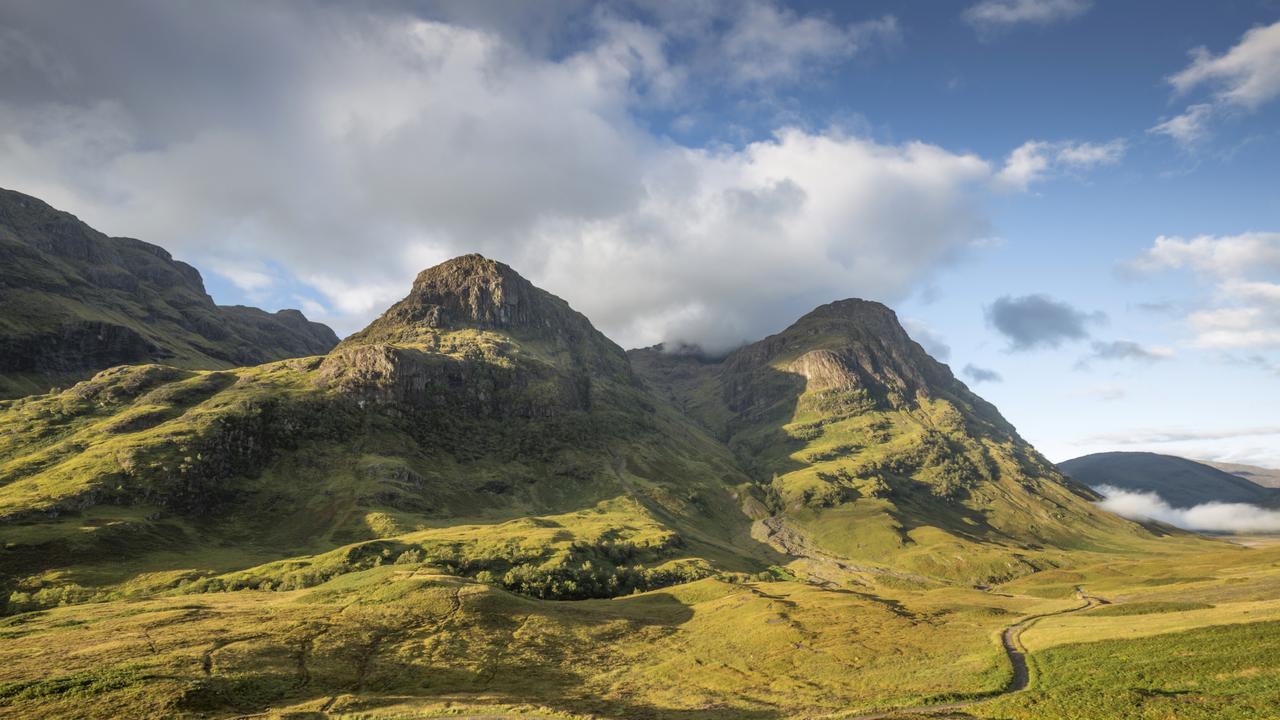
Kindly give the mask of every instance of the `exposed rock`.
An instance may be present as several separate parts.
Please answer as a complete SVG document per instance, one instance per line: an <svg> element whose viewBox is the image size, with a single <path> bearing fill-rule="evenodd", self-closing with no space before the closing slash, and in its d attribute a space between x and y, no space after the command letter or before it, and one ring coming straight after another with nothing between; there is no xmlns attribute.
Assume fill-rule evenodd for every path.
<svg viewBox="0 0 1280 720"><path fill-rule="evenodd" d="M564 300L536 287L505 264L473 254L459 257L423 271L418 275L408 296L393 306L366 328L343 341L343 347L383 342L402 343L426 342L438 347L440 331L476 330L501 332L554 355L556 360L586 371L631 379L631 370L624 351L594 328L586 317L571 308Z"/></svg>
<svg viewBox="0 0 1280 720"><path fill-rule="evenodd" d="M69 385L113 364L159 362L186 368L218 369L328 352L339 340L327 326L309 321L296 309L271 313L244 306L220 307L206 293L200 273L157 246L134 239L106 237L69 214L54 209L39 200L13 191L0 190L0 398L45 391L52 385Z"/></svg>

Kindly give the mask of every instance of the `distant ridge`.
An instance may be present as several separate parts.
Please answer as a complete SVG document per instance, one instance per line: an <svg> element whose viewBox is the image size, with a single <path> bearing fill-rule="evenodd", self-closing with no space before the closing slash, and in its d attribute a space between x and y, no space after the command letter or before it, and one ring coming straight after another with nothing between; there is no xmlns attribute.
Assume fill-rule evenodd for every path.
<svg viewBox="0 0 1280 720"><path fill-rule="evenodd" d="M158 246L130 238L112 238L98 232L70 214L21 193L0 188L0 398L45 392L52 386L72 384L106 368L121 364L159 362L187 369L222 369L286 358L327 353L339 340L329 327L308 320L296 309L272 313L246 306L217 306L206 291L200 273Z"/></svg>
<svg viewBox="0 0 1280 720"><path fill-rule="evenodd" d="M1243 478L1258 485L1270 488L1280 489L1280 469L1268 468L1245 464L1210 461L1197 461L1204 464Z"/></svg>
<svg viewBox="0 0 1280 720"><path fill-rule="evenodd" d="M1244 503L1267 506L1280 506L1280 491L1254 483L1245 477L1222 470L1209 464L1180 457L1146 452L1105 452L1084 456L1059 463L1059 467L1072 478L1093 487L1105 485L1138 492L1154 492L1168 503L1177 507L1189 507L1209 502Z"/></svg>

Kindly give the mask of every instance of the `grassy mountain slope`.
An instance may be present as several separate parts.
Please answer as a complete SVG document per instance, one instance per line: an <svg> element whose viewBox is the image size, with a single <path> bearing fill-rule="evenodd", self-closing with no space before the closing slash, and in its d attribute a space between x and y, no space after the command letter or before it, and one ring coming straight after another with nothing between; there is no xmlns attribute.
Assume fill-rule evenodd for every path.
<svg viewBox="0 0 1280 720"><path fill-rule="evenodd" d="M728 452L678 414L652 403L631 373L624 353L563 303L497 263L469 256L422 273L408 299L327 355L228 371L197 372L152 365L115 368L60 393L0 403L0 528L14 609L34 608L72 599L117 597L173 589L304 586L405 555L444 563L460 575L485 578L532 596L562 598L610 596L706 575L712 568L760 571L776 554L749 538L749 520L737 506L752 489Z"/></svg>
<svg viewBox="0 0 1280 720"><path fill-rule="evenodd" d="M270 313L244 306L217 307L206 292L197 270L174 259L160 247L132 239L107 237L69 215L21 193L0 189L0 342L0 398L46 392L52 385L66 386L106 368L125 363L158 362L183 368L220 369L327 352L338 340L325 325L310 322L296 309Z"/></svg>
<svg viewBox="0 0 1280 720"><path fill-rule="evenodd" d="M1280 505L1280 492L1257 484L1243 477L1199 462L1178 457L1145 452L1106 452L1084 456L1060 463L1059 467L1075 480L1094 487L1106 485L1126 490L1155 493L1168 503L1177 507L1189 507L1209 502L1244 503L1267 506Z"/></svg>
<svg viewBox="0 0 1280 720"><path fill-rule="evenodd" d="M727 444L757 481L767 487L771 512L827 554L932 577L988 584L1065 562L1063 551L1121 549L1151 538L1147 530L1094 508L1095 493L1065 478L1019 436L991 405L975 395L906 335L891 310L877 303L848 299L820 307L780 333L740 349L718 362L651 349L631 353L636 369L665 396Z"/></svg>
<svg viewBox="0 0 1280 720"><path fill-rule="evenodd" d="M1014 676L997 636L1022 616L1071 608L1075 583L1102 581L1119 560L1145 559L1128 577L1163 583L1171 568L1239 567L1238 575L1275 573L1273 555L1140 526L1093 510L1090 492L1061 478L1000 417L908 339L886 308L863 303L825 305L787 331L714 363L651 352L626 354L563 302L499 263L468 255L422 272L407 298L326 355L225 370L194 370L151 364L112 368L61 392L0 402L0 717L341 717L433 717L460 713L508 717L719 718L815 717L998 695Z"/></svg>

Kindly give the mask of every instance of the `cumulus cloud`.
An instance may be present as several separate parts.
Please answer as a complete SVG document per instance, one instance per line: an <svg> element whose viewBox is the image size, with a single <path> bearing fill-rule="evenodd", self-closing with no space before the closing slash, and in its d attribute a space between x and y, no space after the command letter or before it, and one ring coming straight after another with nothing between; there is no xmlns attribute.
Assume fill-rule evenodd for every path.
<svg viewBox="0 0 1280 720"><path fill-rule="evenodd" d="M326 308L339 332L350 332L404 293L417 270L463 252L478 251L505 261L578 307L624 345L688 341L719 349L770 332L832 297L862 296L894 302L990 233L982 205L994 173L985 159L921 142L881 143L840 130L787 128L740 145L681 146L635 120L645 110L672 100L692 73L739 67L743 86L758 87L846 57L896 32L892 18L844 26L761 3L731 17L716 9L686 28L674 17L647 23L599 10L575 16L585 40L566 53L545 53L474 16L461 23L387 6L212 4L190 9L160 2L120 9L83 8L76 23L63 23L52 4L11 5L0 24L20 28L32 47L60 47L61 55L22 49L26 86L5 82L16 89L0 99L0 185L33 193L107 231L156 242L254 292L281 286L285 302L299 295ZM35 83L29 64L63 63ZM694 37L700 51L675 52Z"/></svg>
<svg viewBox="0 0 1280 720"><path fill-rule="evenodd" d="M1182 95L1202 87L1211 88L1211 102L1190 105L1185 112L1152 128L1151 132L1164 134L1184 144L1194 144L1206 136L1209 119L1221 109L1236 108L1248 111L1254 110L1280 96L1280 21L1267 26L1259 26L1246 31L1238 43L1220 55L1215 55L1204 46L1192 50L1190 65L1166 79L1178 95Z"/></svg>
<svg viewBox="0 0 1280 720"><path fill-rule="evenodd" d="M1101 508L1127 518L1144 521L1153 520L1196 531L1227 533L1239 533L1280 532L1280 511L1262 508L1251 504L1211 502L1187 508L1177 508L1170 505L1153 492L1135 492L1104 485L1093 488L1105 497L1098 504Z"/></svg>
<svg viewBox="0 0 1280 720"><path fill-rule="evenodd" d="M1280 273L1280 232L1250 232L1232 236L1214 236L1204 235L1188 239L1175 236L1158 236L1152 245L1136 262L1140 269L1152 270L1184 268L1226 279L1240 277L1253 272L1265 272Z"/></svg>
<svg viewBox="0 0 1280 720"><path fill-rule="evenodd" d="M207 3L195 7L145 1L118 7L78 6L72 23L58 3L8 4L0 24L28 38L0 63L0 184L39 196L107 232L149 239L251 291L309 299L340 332L351 332L404 293L417 270L455 255L477 251L506 262L584 312L623 345L695 342L714 350L763 336L831 298L854 296L897 302L992 234L984 208L998 174L986 158L920 142L885 143L845 131L786 126L731 144L684 147L651 123L652 111L697 113L698 88L755 93L849 58L897 36L892 17L845 25L759 1L745 8L710 1L685 14L659 6L629 17L615 7L555 9L556 28L524 23L525 10L487 3L448 5L434 15L417 5ZM1087 152L1054 160L1071 167L1094 162Z"/></svg>
<svg viewBox="0 0 1280 720"><path fill-rule="evenodd" d="M1195 344L1201 347L1225 349L1280 348L1280 273L1280 232L1251 232L1233 236L1202 236L1191 238L1160 236L1132 265L1139 270L1150 272L1177 269L1187 269L1214 285L1214 294L1208 305L1193 310L1186 319L1196 336Z"/></svg>
<svg viewBox="0 0 1280 720"><path fill-rule="evenodd" d="M1255 27L1245 32L1239 43L1220 55L1214 55L1203 46L1192 51L1192 61L1189 66L1168 78L1169 83L1181 94L1199 86L1208 85L1215 87L1215 97L1221 101L1251 108L1256 108L1280 95L1280 21L1267 26Z"/></svg>
<svg viewBox="0 0 1280 720"><path fill-rule="evenodd" d="M570 288L585 312L621 337L705 344L709 349L721 349L785 324L801 312L830 299L854 294L884 299L900 297L924 274L988 231L984 218L973 212L973 192L990 174L984 161L919 143L888 147L860 138L787 130L770 140L751 144L739 151L672 150L656 170L646 197L627 213L585 225L556 221L530 238L545 254L540 277L552 288Z"/></svg>
<svg viewBox="0 0 1280 720"><path fill-rule="evenodd" d="M997 299L986 311L987 322L1010 341L1010 350L1017 351L1060 347L1064 342L1086 339L1089 335L1089 325L1104 321L1106 316L1100 312L1088 313L1081 311L1066 303L1040 294L1018 297L1004 296Z"/></svg>
<svg viewBox="0 0 1280 720"><path fill-rule="evenodd" d="M795 79L810 69L848 58L870 46L882 46L900 41L900 32L896 18L889 16L841 27L821 17L802 16L791 10L768 3L752 3L728 14L729 27L720 39L717 57L730 79L741 84L759 83Z"/></svg>
<svg viewBox="0 0 1280 720"><path fill-rule="evenodd" d="M1077 17L1088 11L1092 5L1092 0L984 0L967 8L963 14L965 20L980 30L989 30L1003 28L1020 24L1038 24L1042 25Z"/></svg>
<svg viewBox="0 0 1280 720"><path fill-rule="evenodd" d="M986 382L1002 382L1003 378L997 371L973 365L974 364L966 364L962 371L963 375L967 377L976 384Z"/></svg>
<svg viewBox="0 0 1280 720"><path fill-rule="evenodd" d="M1052 142L1037 140L1028 141L1011 152L997 176L997 181L1010 189L1026 190L1030 184L1044 180L1057 173L1087 170L1106 165L1118 163L1127 150L1127 143L1121 138L1104 143L1096 143L1072 141Z"/></svg>

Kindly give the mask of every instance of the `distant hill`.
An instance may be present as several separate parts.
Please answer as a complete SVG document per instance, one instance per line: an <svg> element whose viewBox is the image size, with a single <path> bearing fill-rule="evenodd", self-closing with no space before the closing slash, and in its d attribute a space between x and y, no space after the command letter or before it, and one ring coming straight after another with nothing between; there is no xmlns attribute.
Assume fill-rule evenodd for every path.
<svg viewBox="0 0 1280 720"><path fill-rule="evenodd" d="M1154 492L1171 505L1178 507L1189 507L1208 502L1244 503L1267 506L1280 505L1280 492L1205 463L1174 456L1145 452L1106 452L1088 455L1059 463L1059 467L1070 477L1092 487L1107 485L1133 491Z"/></svg>
<svg viewBox="0 0 1280 720"><path fill-rule="evenodd" d="M1215 462L1211 461L1199 461L1204 464L1243 478L1258 485L1270 488L1280 488L1280 469L1265 468L1246 464Z"/></svg>
<svg viewBox="0 0 1280 720"><path fill-rule="evenodd" d="M0 398L47 392L52 386L67 386L114 365L157 362L186 369L223 369L300 356L325 354L339 341L328 326L308 321L300 311L290 309L272 313L246 306L218 306L206 292L198 270L174 259L163 248L136 239L107 237L74 217L22 193L0 189Z"/></svg>

